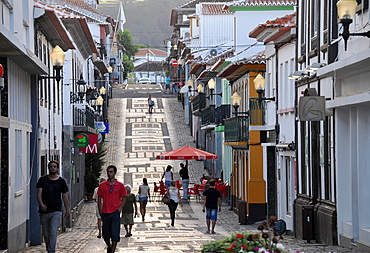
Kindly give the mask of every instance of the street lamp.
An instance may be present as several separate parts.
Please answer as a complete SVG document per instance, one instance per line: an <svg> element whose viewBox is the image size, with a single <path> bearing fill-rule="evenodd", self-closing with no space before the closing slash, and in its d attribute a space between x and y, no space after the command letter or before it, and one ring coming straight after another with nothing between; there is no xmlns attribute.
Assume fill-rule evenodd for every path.
<svg viewBox="0 0 370 253"><path fill-rule="evenodd" d="M149 79L150 77L150 54L148 53L146 54L147 58L147 73Z"/></svg>
<svg viewBox="0 0 370 253"><path fill-rule="evenodd" d="M309 67L305 70L309 72L314 72L318 70L320 68L325 66L325 63L320 63L314 62L316 63L312 63L312 65L308 66Z"/></svg>
<svg viewBox="0 0 370 253"><path fill-rule="evenodd" d="M303 71L295 71L291 73L288 77L288 79L297 79L305 76L306 75L308 74Z"/></svg>
<svg viewBox="0 0 370 253"><path fill-rule="evenodd" d="M241 97L237 92L233 92L235 93L231 96L232 107L233 106L235 110L234 114L235 114L236 117L238 113L238 108L240 105L241 101Z"/></svg>
<svg viewBox="0 0 370 253"><path fill-rule="evenodd" d="M222 97L222 91L221 93L213 94L214 89L215 91L216 81L213 79L215 78L211 78L208 82L208 86L210 90L210 96L208 97L207 98L218 95Z"/></svg>
<svg viewBox="0 0 370 253"><path fill-rule="evenodd" d="M263 97L263 95L265 88L266 81L264 77L260 74L258 74L256 78L253 80L255 89L258 94L258 102L260 106L262 102L262 100L268 100L275 101L275 98L269 98Z"/></svg>
<svg viewBox="0 0 370 253"><path fill-rule="evenodd" d="M97 97L95 93L95 91L91 96L90 100L89 101L90 106L92 106L95 110L95 108L97 104Z"/></svg>
<svg viewBox="0 0 370 253"><path fill-rule="evenodd" d="M199 93L203 93L204 91L204 86L202 84L198 84L197 89L193 89L193 84L194 86L192 79L189 78L187 82L188 88L188 92L193 92L197 91Z"/></svg>
<svg viewBox="0 0 370 253"><path fill-rule="evenodd" d="M96 99L96 105L100 116L101 112L101 108L104 102L104 100L100 94Z"/></svg>
<svg viewBox="0 0 370 253"><path fill-rule="evenodd" d="M199 93L203 93L204 92L204 88L202 84L199 84L197 87L198 94Z"/></svg>
<svg viewBox="0 0 370 253"><path fill-rule="evenodd" d="M193 80L189 78L187 82L188 87L188 91L190 92L194 90L192 90L193 86Z"/></svg>
<svg viewBox="0 0 370 253"><path fill-rule="evenodd" d="M105 95L106 94L106 90L104 86L101 86L100 90L99 88L99 92L101 95Z"/></svg>
<svg viewBox="0 0 370 253"><path fill-rule="evenodd" d="M55 76L40 76L41 79L54 79L59 83L62 78L61 73L61 71L63 67L65 58L65 54L61 48L58 45L54 47L54 49L49 53L50 57L54 72L55 72Z"/></svg>
<svg viewBox="0 0 370 253"><path fill-rule="evenodd" d="M71 104L76 103L82 103L83 101L84 95L86 94L87 86L85 81L84 81L82 73L81 72L80 78L77 82L77 95L76 93L71 91L70 96L70 102Z"/></svg>
<svg viewBox="0 0 370 253"><path fill-rule="evenodd" d="M51 61L56 74L55 73L55 78L58 83L59 83L62 77L61 76L61 71L64 64L65 56L65 54L61 48L58 45L54 47L54 48L50 54Z"/></svg>
<svg viewBox="0 0 370 253"><path fill-rule="evenodd" d="M343 25L343 34L338 34L343 37L345 45L345 52L347 49L347 42L350 36L362 36L370 38L370 30L366 32L360 33L350 33L349 30L349 26L352 22L356 12L357 5L357 1L355 0L341 0L337 2L336 7L337 5L338 16L340 20L339 22Z"/></svg>

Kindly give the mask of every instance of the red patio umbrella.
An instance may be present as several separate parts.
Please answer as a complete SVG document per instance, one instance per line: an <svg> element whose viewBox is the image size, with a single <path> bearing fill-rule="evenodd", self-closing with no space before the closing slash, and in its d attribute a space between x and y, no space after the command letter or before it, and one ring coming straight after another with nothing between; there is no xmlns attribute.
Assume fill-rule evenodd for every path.
<svg viewBox="0 0 370 253"><path fill-rule="evenodd" d="M185 146L180 148L161 154L156 156L156 159L167 160L190 160L192 159L201 160L218 159L218 156L214 154L209 153L205 151L188 146Z"/></svg>

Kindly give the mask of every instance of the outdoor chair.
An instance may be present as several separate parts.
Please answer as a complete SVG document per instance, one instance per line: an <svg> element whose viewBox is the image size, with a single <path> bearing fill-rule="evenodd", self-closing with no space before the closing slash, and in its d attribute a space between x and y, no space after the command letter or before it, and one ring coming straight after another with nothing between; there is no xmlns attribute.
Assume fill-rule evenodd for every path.
<svg viewBox="0 0 370 253"><path fill-rule="evenodd" d="M187 193L189 195L194 195L197 200L199 199L200 195L199 191L199 187L200 185L198 184L194 184L194 187L188 188Z"/></svg>
<svg viewBox="0 0 370 253"><path fill-rule="evenodd" d="M160 186L158 186L156 182L154 182L153 197L159 196L158 197L160 196Z"/></svg>
<svg viewBox="0 0 370 253"><path fill-rule="evenodd" d="M174 181L176 182L176 186L178 190L182 190L182 183L181 185L179 180Z"/></svg>

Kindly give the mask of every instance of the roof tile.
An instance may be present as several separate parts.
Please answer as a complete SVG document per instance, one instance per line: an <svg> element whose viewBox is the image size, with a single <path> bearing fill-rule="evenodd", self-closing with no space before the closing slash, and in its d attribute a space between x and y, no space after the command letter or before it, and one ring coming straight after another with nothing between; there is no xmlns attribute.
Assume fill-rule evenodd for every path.
<svg viewBox="0 0 370 253"><path fill-rule="evenodd" d="M209 2L201 4L201 14L206 14L204 15L211 14L231 14L233 13L228 10L223 9L224 3L207 3Z"/></svg>
<svg viewBox="0 0 370 253"><path fill-rule="evenodd" d="M228 3L227 3L224 5L231 6L236 6L240 7L249 6L293 6L297 5L297 1L295 0L238 0Z"/></svg>

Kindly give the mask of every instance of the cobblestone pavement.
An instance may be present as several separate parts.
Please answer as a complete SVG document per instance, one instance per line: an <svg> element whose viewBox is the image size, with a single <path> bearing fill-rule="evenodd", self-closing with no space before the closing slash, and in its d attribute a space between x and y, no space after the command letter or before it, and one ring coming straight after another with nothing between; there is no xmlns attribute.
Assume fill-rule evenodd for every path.
<svg viewBox="0 0 370 253"><path fill-rule="evenodd" d="M179 179L178 171L180 161L160 161L152 159L158 154L186 145L194 146L193 139L190 135L189 127L184 122L184 111L181 104L175 95L172 97L155 99L156 103L153 114L147 114L146 98L132 98L126 99L114 98L110 100L109 114L110 132L106 138L108 153L106 160L106 164L116 164L119 169L118 178L126 184L131 184L134 188L133 193L137 193L137 188L143 177L147 177L151 187L153 182L158 181L166 165L171 164L175 169L175 179ZM218 218L215 235L205 234L205 222L204 215L201 211L201 202L194 197L176 210L176 219L174 228L169 225L169 212L167 206L159 202L159 197L155 197L148 204L145 222L141 222L141 217L135 218L135 224L133 230L133 237L124 238L125 231L121 228L121 239L116 252L199 252L202 244L215 240L221 239L232 233L251 231L255 232L258 224L250 225L239 225L237 215L224 204ZM58 236L57 252L107 252L103 240L96 237L97 233L95 210L95 202L86 202L73 228ZM283 243L287 252L355 252L338 246L330 246L306 243L305 241L297 240L290 236L285 236ZM197 182L202 175L207 173L203 168L203 162L189 160L190 183ZM44 244L27 248L20 252L46 252Z"/></svg>

